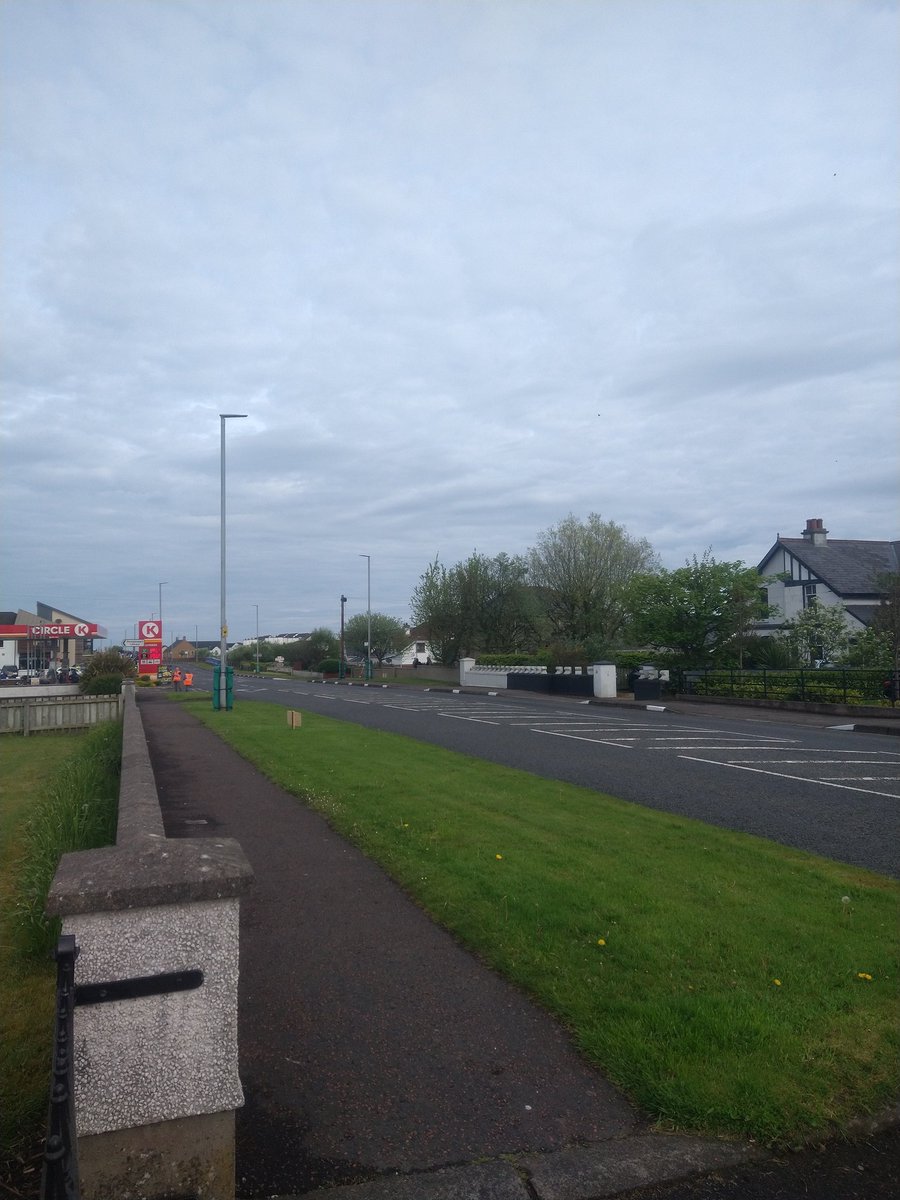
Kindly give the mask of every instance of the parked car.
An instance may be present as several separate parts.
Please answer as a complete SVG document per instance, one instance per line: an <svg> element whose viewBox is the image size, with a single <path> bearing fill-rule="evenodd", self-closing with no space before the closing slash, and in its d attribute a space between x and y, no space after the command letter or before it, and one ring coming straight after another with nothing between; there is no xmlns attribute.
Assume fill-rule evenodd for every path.
<svg viewBox="0 0 900 1200"><path fill-rule="evenodd" d="M0 680L14 681L18 678L19 668L15 666L7 666L0 669Z"/></svg>

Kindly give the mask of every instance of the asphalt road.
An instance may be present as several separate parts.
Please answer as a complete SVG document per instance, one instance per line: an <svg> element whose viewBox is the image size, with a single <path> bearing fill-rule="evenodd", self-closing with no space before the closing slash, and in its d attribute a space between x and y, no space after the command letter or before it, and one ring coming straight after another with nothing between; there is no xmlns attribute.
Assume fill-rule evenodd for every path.
<svg viewBox="0 0 900 1200"><path fill-rule="evenodd" d="M597 707L574 699L554 700L502 693L494 695L313 683L237 678L237 700L264 700L403 735L546 777L580 785L646 806L747 833L900 878L900 744L895 738L803 724L791 714L760 717L751 709L745 717Z"/></svg>

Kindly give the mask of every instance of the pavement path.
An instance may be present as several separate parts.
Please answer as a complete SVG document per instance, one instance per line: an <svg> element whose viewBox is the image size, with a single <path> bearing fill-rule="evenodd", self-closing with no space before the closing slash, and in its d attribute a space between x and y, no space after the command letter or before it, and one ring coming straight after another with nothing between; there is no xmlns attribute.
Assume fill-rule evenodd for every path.
<svg viewBox="0 0 900 1200"><path fill-rule="evenodd" d="M237 1116L238 1196L350 1200L595 1200L636 1189L693 1186L671 1182L715 1170L730 1197L729 1172L744 1170L761 1156L747 1145L653 1133L641 1113L578 1055L565 1033L553 1020L453 941L374 864L162 693L145 691L138 696L168 836L231 836L240 842L255 871L254 884L242 900L239 1029L245 1104ZM882 1195L867 1175L866 1197Z"/></svg>

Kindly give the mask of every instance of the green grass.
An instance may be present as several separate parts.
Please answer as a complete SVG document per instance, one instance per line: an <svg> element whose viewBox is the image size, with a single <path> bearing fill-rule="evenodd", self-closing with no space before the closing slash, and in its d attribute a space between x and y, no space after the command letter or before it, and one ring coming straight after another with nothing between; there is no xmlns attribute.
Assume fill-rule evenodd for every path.
<svg viewBox="0 0 900 1200"><path fill-rule="evenodd" d="M586 1056L665 1127L754 1136L768 1142L793 1142L838 1128L896 1098L900 1089L898 1014L900 885L886 878L758 839L646 809L585 789L545 780L401 737L305 713L301 729L288 730L282 706L243 702L231 713L215 713L205 695L182 702L278 784L305 800L395 877L431 914L484 959L558 1015Z"/></svg>
<svg viewBox="0 0 900 1200"><path fill-rule="evenodd" d="M53 733L24 738L6 734L0 742L0 1154L11 1156L14 1150L38 1136L45 1121L53 1031L53 1002L56 968L48 954L55 930L43 917L43 899L62 851L103 843L110 827L85 813L98 807L88 802L115 782L96 773L97 760L114 761L117 775L120 729L118 724L86 733Z"/></svg>

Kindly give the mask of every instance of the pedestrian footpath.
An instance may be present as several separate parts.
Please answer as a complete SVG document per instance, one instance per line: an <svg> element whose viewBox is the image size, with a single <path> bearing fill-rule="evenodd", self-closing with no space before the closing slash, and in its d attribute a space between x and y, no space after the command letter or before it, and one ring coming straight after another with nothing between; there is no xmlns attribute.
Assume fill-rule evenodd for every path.
<svg viewBox="0 0 900 1200"><path fill-rule="evenodd" d="M239 841L254 870L254 884L241 902L239 1014L240 1068L246 1103L237 1116L237 1197L302 1196L343 1200L589 1200L659 1181L745 1161L752 1152L741 1144L657 1134L613 1086L580 1058L564 1032L551 1018L456 943L375 865L294 798L280 790L165 694L144 691L139 701L168 837L227 835Z"/></svg>

